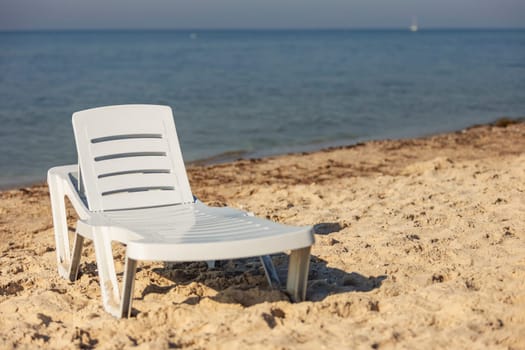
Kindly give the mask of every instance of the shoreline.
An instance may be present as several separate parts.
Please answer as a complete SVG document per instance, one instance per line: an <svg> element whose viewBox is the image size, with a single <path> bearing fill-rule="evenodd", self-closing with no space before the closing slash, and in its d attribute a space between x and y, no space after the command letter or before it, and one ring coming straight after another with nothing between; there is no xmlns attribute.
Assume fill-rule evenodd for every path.
<svg viewBox="0 0 525 350"><path fill-rule="evenodd" d="M307 153L321 152L332 149L349 147L368 142L419 139L425 138L463 131L478 127L489 126L503 127L514 124L525 123L525 117L499 117L488 123L474 124L462 128L437 132L425 132L419 135L406 137L390 138L358 137L353 141L346 140L320 141L307 144L287 146L265 152L257 151L235 150L225 152L208 157L187 162L185 166L205 166L229 163L241 160L260 159ZM284 149L285 151L279 151ZM286 151L288 149L292 151Z"/></svg>
<svg viewBox="0 0 525 350"><path fill-rule="evenodd" d="M133 318L119 321L103 311L94 248L89 239L84 242L79 279L72 283L58 276L48 188L43 184L0 192L0 343L7 349L44 347L55 348L216 348L220 349L243 348L265 349L300 348L525 348L525 223L522 218L525 211L525 122L507 125L477 126L460 131L421 138L372 141L310 153L301 153L203 166L188 166L188 176L194 194L209 205L239 208L283 224L314 226L316 242L312 249L306 302L292 304L285 292L270 289L258 260L225 261L219 268L209 270L204 262L178 263L168 268L162 263L140 262L135 282ZM271 256L283 281L287 270L287 254ZM120 278L124 265L122 249L115 256L115 268ZM73 233L77 217L72 209L68 208L68 226Z"/></svg>
<svg viewBox="0 0 525 350"><path fill-rule="evenodd" d="M270 150L266 152L238 150L229 151L201 159L185 162L186 168L200 166L204 167L231 163L244 160L259 160L278 157L309 154L319 152L325 152L332 149L349 148L354 146L371 142L392 141L399 141L417 139L424 139L447 134L461 132L474 128L488 126L503 127L514 124L525 123L525 117L518 117L512 118L504 117L500 117L491 122L482 124L475 124L456 130L434 133L430 132L416 137L388 138L357 138L352 141L345 140L325 141L310 144L281 147L281 151L277 150ZM43 179L38 181L26 181L18 183L5 185L0 185L0 192L16 189L42 185L43 184L47 185L47 180ZM292 151L282 151L283 149Z"/></svg>

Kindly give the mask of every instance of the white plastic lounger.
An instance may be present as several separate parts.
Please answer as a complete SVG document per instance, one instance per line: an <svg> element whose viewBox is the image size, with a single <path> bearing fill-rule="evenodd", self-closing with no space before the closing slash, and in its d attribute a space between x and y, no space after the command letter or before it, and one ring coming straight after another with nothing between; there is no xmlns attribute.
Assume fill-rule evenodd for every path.
<svg viewBox="0 0 525 350"><path fill-rule="evenodd" d="M116 317L130 317L137 260L173 262L178 261L210 261L260 256L270 284L278 284L278 277L268 255L291 250L286 288L293 301L304 301L309 268L310 248L314 241L312 227L298 227L288 226L257 218L237 209L208 207L194 198L190 189L170 107L151 105L120 105L85 110L73 114L73 124L79 160L79 164L51 168L48 173L59 273L72 281L77 279L83 239L93 239L104 309ZM113 259L111 241L117 241L126 245L126 255L122 294L120 294ZM72 252L70 250L64 196L69 198L79 217Z"/></svg>

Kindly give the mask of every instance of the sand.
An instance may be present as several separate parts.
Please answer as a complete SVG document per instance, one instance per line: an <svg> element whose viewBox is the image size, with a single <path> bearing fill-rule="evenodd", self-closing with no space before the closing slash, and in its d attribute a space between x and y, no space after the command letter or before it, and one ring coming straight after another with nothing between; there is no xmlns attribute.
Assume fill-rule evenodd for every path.
<svg viewBox="0 0 525 350"><path fill-rule="evenodd" d="M269 289L258 260L224 261L219 268L208 270L205 263L176 264L170 270L158 263L141 262L137 273L133 318L118 320L103 312L92 243L85 243L79 280L72 284L58 276L47 187L43 184L0 192L0 348L130 348L149 349L182 348L206 349L259 348L263 349L412 348L480 348L525 349L525 123L504 126L480 126L458 132L416 139L372 142L311 153L288 155L256 160L243 160L221 165L189 167L190 182L197 197L211 205L230 205L282 223L315 226L316 240L312 253L307 302L292 304L285 293ZM285 277L287 255L273 256L281 275ZM122 253L117 254L117 270L122 272ZM75 225L74 212L70 209L70 229Z"/></svg>

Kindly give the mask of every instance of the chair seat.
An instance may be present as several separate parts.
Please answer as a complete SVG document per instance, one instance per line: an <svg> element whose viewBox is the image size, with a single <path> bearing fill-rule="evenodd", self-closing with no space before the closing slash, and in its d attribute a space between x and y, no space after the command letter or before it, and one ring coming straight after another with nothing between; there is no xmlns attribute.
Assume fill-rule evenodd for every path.
<svg viewBox="0 0 525 350"><path fill-rule="evenodd" d="M188 261L234 259L269 254L306 247L313 244L311 226L298 227L285 225L254 217L245 212L230 208L209 207L198 201L194 203L150 208L112 211L100 213L107 219L112 238L126 244L128 257L139 260L168 261ZM82 225L78 227L79 233L90 233L91 229L82 230Z"/></svg>

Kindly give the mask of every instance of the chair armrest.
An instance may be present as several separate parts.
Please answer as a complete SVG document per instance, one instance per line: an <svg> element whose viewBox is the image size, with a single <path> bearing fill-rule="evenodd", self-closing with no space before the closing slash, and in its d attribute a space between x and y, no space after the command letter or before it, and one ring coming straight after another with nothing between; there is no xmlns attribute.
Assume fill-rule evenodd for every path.
<svg viewBox="0 0 525 350"><path fill-rule="evenodd" d="M81 219L85 220L91 217L93 213L89 211L87 204L80 194L77 188L73 182L73 178L78 180L78 165L67 165L51 168L48 172L47 181L51 192L61 196L66 196L71 202L75 210Z"/></svg>
<svg viewBox="0 0 525 350"><path fill-rule="evenodd" d="M78 169L77 165L69 165L65 166L55 167L49 170L47 178L48 182L52 213L56 247L58 271L62 277L70 279L71 275L72 258L71 256L67 220L67 214L65 202L65 197L69 198L76 212L81 219L88 219L92 215L73 183L74 174L78 174Z"/></svg>

